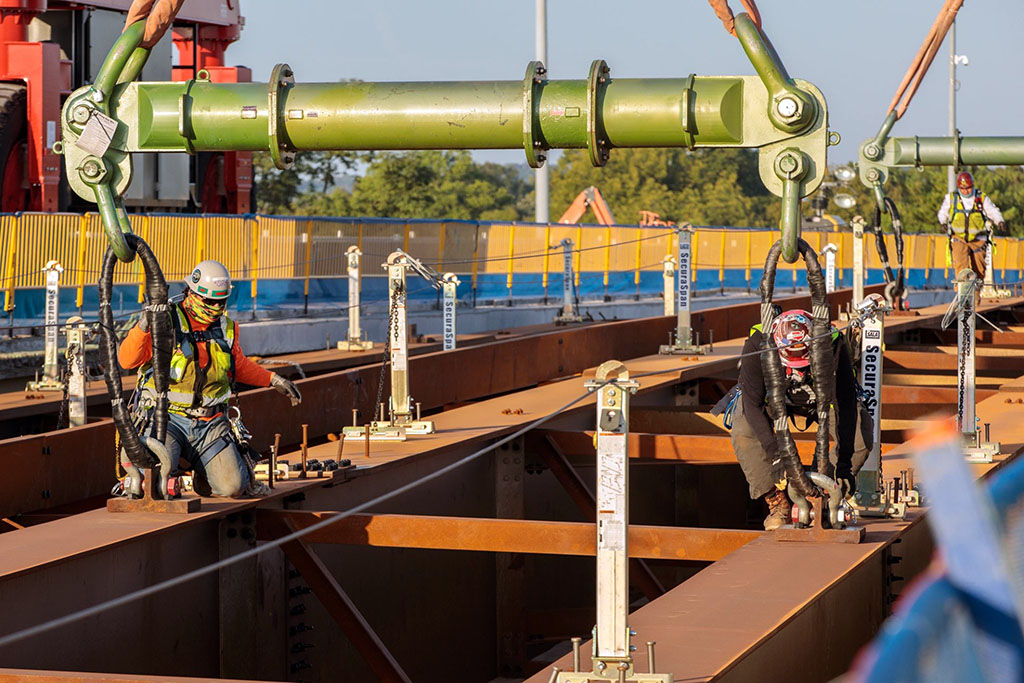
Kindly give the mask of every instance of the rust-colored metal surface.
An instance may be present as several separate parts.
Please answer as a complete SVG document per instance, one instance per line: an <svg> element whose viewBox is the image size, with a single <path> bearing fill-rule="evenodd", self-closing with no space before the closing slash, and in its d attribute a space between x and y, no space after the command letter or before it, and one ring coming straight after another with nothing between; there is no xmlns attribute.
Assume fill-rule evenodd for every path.
<svg viewBox="0 0 1024 683"><path fill-rule="evenodd" d="M311 533L304 538L309 544L335 544L493 552L593 556L596 548L595 525L575 522L425 516L415 515L358 514L346 517L327 527ZM764 532L727 529L711 529L631 525L629 529L629 554L633 558L714 562L760 536ZM327 512L279 511L260 509L257 515L257 533L260 540L276 539L280 530L274 530L270 518L282 518L297 529L303 529L336 513Z"/></svg>
<svg viewBox="0 0 1024 683"><path fill-rule="evenodd" d="M597 507L595 497L585 483L553 441L547 439L535 445L551 471L573 501L577 508L588 521L595 522L597 514ZM634 558L629 560L630 577L631 583L639 588L649 600L664 594L665 589L646 563L639 559Z"/></svg>
<svg viewBox="0 0 1024 683"><path fill-rule="evenodd" d="M192 515L109 514L99 509L0 534L0 600L10 607L0 617L2 634L217 560L282 530L259 532L265 518L305 525L430 474L580 398L578 402L526 439L526 499L556 514L494 520L496 489L490 454L457 470L363 516L340 521L285 555L274 552L189 586L186 601L168 593L57 632L69 646L55 654L49 634L0 651L0 664L74 661L95 671L105 644L84 645L90 633L102 631L127 653L122 666L138 671L230 676L248 666L236 643L268 645L253 655L273 663L260 671L272 678L288 678L286 647L297 618L316 624L324 670L308 669L309 680L378 680L383 674L359 668L362 656L342 656L361 635L333 636L348 608L359 604L384 648L419 682L454 679L430 657L460 632L475 644L457 660L455 680L489 680L495 669L479 652L501 652L499 632L489 644L480 638L496 626L493 588L524 596L529 632L541 634L531 649L532 671L545 664L541 646L565 635L586 634L593 598L584 584L594 573L583 556L593 553L593 525L560 521L582 507L566 496L538 442L561 450L582 491L592 473L593 396L584 396L581 373L612 357L622 358L641 386L634 406L640 423L671 427L632 434L634 462L631 542L670 589L634 612L630 620L640 639L659 640L659 669L672 671L678 680L763 680L766 670L780 680L826 680L838 675L888 612L893 586L891 557L900 557L899 574L909 578L922 571L930 556L930 541L918 511L905 521L870 521L863 544L779 543L739 526L759 524L764 512L754 509L732 529L692 527L693 505L704 502L688 488L695 480L733 496L728 477L737 473L727 434L698 410L670 407L682 383L730 376L756 306L744 313L705 312L704 323L745 328L733 340L716 342L714 353L694 359L646 355L665 337L674 320L620 321L521 336L445 353L426 353L411 360L412 393L431 412L439 432L398 443L373 443L367 459L361 442L342 441L339 453L358 465L338 478L280 481L271 496L258 500L203 500L203 510ZM380 369L370 365L300 381L307 400L298 410L288 410L284 399L266 390L245 393L241 398L248 424L262 440L279 431L286 451L300 440L302 423L309 425L308 458L338 458L340 444L318 441L350 421L352 407L370 410ZM886 390L922 405L942 405L949 397L948 372L913 369L905 382L886 380ZM983 395L977 413L1012 455L1024 445L1005 393ZM303 615L277 596L288 592L287 557L321 600ZM160 650L147 662L139 643L171 636L196 642L192 662ZM887 324L887 337L937 323L944 306ZM909 411L883 420L885 435L911 429L919 416ZM887 477L910 465L902 444L883 454ZM502 552L511 568L496 586L495 563L473 564L485 552ZM62 602L44 601L35 615L26 601L48 585L60 590ZM537 629L538 605L546 609L557 629ZM89 581L89 592L73 591L72 576ZM243 618L234 615L248 604L260 607ZM297 462L299 452L283 452L283 461ZM827 652L809 663L802 653ZM714 559L702 572L689 565ZM512 585L542 575L546 582ZM983 383L999 370L980 370ZM179 607L172 613L162 608L169 599ZM429 613L435 630L417 619ZM743 506L744 490L729 503ZM647 668L642 647L637 669ZM797 442L805 458L810 444ZM979 476L993 467L974 467Z"/></svg>
<svg viewBox="0 0 1024 683"><path fill-rule="evenodd" d="M311 539L300 539L284 543L282 549L289 561L301 574L338 625L359 651L379 680L385 683L411 683L400 665L329 571L320 560L310 546ZM271 514L263 516L261 520L263 528L270 533L271 538L283 537L295 531L290 517Z"/></svg>
<svg viewBox="0 0 1024 683"><path fill-rule="evenodd" d="M82 681L98 683L206 683L215 680L225 683L257 683L253 680L235 679L218 679L187 677L155 676L128 674L33 670L28 669L0 669L0 683L76 683Z"/></svg>

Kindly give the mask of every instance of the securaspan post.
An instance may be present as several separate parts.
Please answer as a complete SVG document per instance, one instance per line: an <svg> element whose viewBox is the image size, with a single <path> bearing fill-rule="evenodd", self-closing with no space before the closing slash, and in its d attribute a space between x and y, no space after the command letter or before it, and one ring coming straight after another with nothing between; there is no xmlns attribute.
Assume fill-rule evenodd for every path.
<svg viewBox="0 0 1024 683"><path fill-rule="evenodd" d="M559 244L550 248L560 247L563 253L562 296L562 310L554 319L556 325L581 322L583 318L580 316L574 289L574 276L572 260L574 244L572 240L567 238L562 240Z"/></svg>
<svg viewBox="0 0 1024 683"><path fill-rule="evenodd" d="M360 265L362 253L358 246L353 245L346 251L348 282L348 340L338 342L336 347L340 350L353 351L366 351L373 348L372 341L364 340L360 327L360 300L361 288Z"/></svg>
<svg viewBox="0 0 1024 683"><path fill-rule="evenodd" d="M343 429L344 435L365 438L376 441L404 441L407 435L428 434L435 433L434 422L420 419L418 403L414 412L414 403L409 391L409 348L407 314L408 297L407 272L411 269L426 280L436 289L444 290L447 279L435 271L402 250L397 250L389 256L385 266L389 287L389 320L385 345L385 362L390 365L391 391L387 418L382 414L367 427L355 425ZM456 287L459 282L453 278Z"/></svg>
<svg viewBox="0 0 1024 683"><path fill-rule="evenodd" d="M680 226L676 229L677 239L677 271L676 304L677 326L674 340L669 345L662 345L659 349L659 354L672 355L684 354L688 355L703 354L703 348L698 344L694 344L692 326L691 306L692 290L692 282L694 270L692 262L692 241L695 230L689 224Z"/></svg>
<svg viewBox="0 0 1024 683"><path fill-rule="evenodd" d="M624 683L673 683L673 674L637 673L634 669L632 637L637 634L628 626L629 600L628 553L629 464L628 459L628 423L629 397L640 387L636 381L630 380L627 368L620 361L606 361L597 370L595 379L585 382L586 389L597 392L597 519L596 560L597 568L596 625L593 630L592 654L593 668L591 672L580 671L579 639L574 639L574 672L553 671L552 680L558 683L592 683L596 681L616 681ZM649 662L653 662L653 642L648 647Z"/></svg>
<svg viewBox="0 0 1024 683"><path fill-rule="evenodd" d="M58 347L59 327L59 284L60 276L64 269L56 260L50 260L44 268L46 280L44 361L42 378L27 383L26 391L62 391L64 386L59 377L60 371L58 360L59 351Z"/></svg>
<svg viewBox="0 0 1024 683"><path fill-rule="evenodd" d="M958 323L957 402L957 426L965 445L966 458L969 462L991 463L994 456L1000 453L1000 443L989 441L988 424L983 435L976 413L976 386L975 333L976 327L975 290L979 287L975 273L969 269L964 269L957 276L957 294L942 322L943 327L947 327L955 317Z"/></svg>
<svg viewBox="0 0 1024 683"><path fill-rule="evenodd" d="M916 491L906 490L891 490L884 485L885 479L882 471L881 450L881 436L884 334L884 317L891 309L880 295L873 294L857 306L859 325L861 329L860 369L859 375L864 401L872 420L872 449L857 476L857 489L854 499L857 512L861 517L892 517L901 519L905 517L908 505L915 505L919 502Z"/></svg>

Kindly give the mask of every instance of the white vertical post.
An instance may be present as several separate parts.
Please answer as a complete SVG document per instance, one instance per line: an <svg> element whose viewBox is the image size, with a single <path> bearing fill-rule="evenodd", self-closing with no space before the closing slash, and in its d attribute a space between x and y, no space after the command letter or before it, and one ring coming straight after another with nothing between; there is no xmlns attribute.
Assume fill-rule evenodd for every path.
<svg viewBox="0 0 1024 683"><path fill-rule="evenodd" d="M994 284L994 278L993 257L994 245L991 230L986 241L985 258L984 265L985 263L984 285L982 288L981 296L986 297L994 297L998 296Z"/></svg>
<svg viewBox="0 0 1024 683"><path fill-rule="evenodd" d="M454 273L445 273L442 278L443 308L443 350L452 350L456 348L456 322L457 288L460 282Z"/></svg>
<svg viewBox="0 0 1024 683"><path fill-rule="evenodd" d="M628 574L628 482L628 414L629 396L639 385L634 381L630 381L627 369L619 361L608 361L598 368L595 379L585 383L590 390L597 389L597 581L597 601L594 652L595 661L604 658L622 659L630 658L630 630L628 624L629 593Z"/></svg>
<svg viewBox="0 0 1024 683"><path fill-rule="evenodd" d="M389 283L389 296L392 324L389 333L391 365L391 420L395 423L412 421L412 407L409 393L408 370L408 341L406 271L408 264L405 253L400 251L390 254L386 266Z"/></svg>
<svg viewBox="0 0 1024 683"><path fill-rule="evenodd" d="M692 241L694 230L688 223L676 228L677 242L677 273L675 297L677 322L674 341L668 345L662 345L659 349L660 354L699 354L703 351L693 343L691 308L691 301L693 272L692 257Z"/></svg>
<svg viewBox="0 0 1024 683"><path fill-rule="evenodd" d="M957 69L956 46L956 24L955 19L951 24L948 32L950 53L949 58L949 88L948 92L949 108L949 136L955 139L958 135L956 120L956 102L957 82L956 75ZM948 179L948 193L957 192L956 184L957 168L955 164L948 167L947 173Z"/></svg>
<svg viewBox="0 0 1024 683"><path fill-rule="evenodd" d="M563 302L562 317L571 317L573 313L573 282L572 253L573 243L571 239L566 239L561 242L563 250Z"/></svg>
<svg viewBox="0 0 1024 683"><path fill-rule="evenodd" d="M43 269L46 275L45 322L45 342L43 374L45 379L57 379L59 374L58 351L59 323L58 319L59 303L59 281L63 268L56 260L50 260Z"/></svg>
<svg viewBox="0 0 1024 683"><path fill-rule="evenodd" d="M861 340L860 367L859 374L865 397L865 404L871 417L873 433L872 448L865 462L857 476L857 487L856 500L859 505L866 507L879 505L881 501L880 491L881 469L881 398L883 379L884 310L876 310L875 314L863 321Z"/></svg>
<svg viewBox="0 0 1024 683"><path fill-rule="evenodd" d="M680 346L690 346L692 342L691 317L691 295L692 263L691 259L692 251L692 238L693 230L689 225L679 226L677 233L677 253L678 275L677 300L677 331L676 344Z"/></svg>
<svg viewBox="0 0 1024 683"><path fill-rule="evenodd" d="M337 343L338 349L353 351L362 351L372 349L373 345L371 341L363 340L361 330L360 312L361 298L361 257L362 253L358 246L352 245L347 251L348 297L348 339Z"/></svg>
<svg viewBox="0 0 1024 683"><path fill-rule="evenodd" d="M864 300L864 252L863 248L864 228L864 220L859 216L855 216L851 223L853 230L853 302L859 302Z"/></svg>
<svg viewBox="0 0 1024 683"><path fill-rule="evenodd" d="M562 240L559 244L563 251L563 304L561 313L555 319L555 323L577 322L581 321L574 295L574 277L572 259L574 242L568 238Z"/></svg>
<svg viewBox="0 0 1024 683"><path fill-rule="evenodd" d="M675 306L675 282L676 262L675 257L668 255L664 257L663 266L663 282L664 316L672 316L676 315Z"/></svg>
<svg viewBox="0 0 1024 683"><path fill-rule="evenodd" d="M87 328L82 317L75 316L67 320L65 331L67 343L66 357L68 372L68 426L81 426L87 423L86 379L84 374L85 360L85 339Z"/></svg>
<svg viewBox="0 0 1024 683"><path fill-rule="evenodd" d="M831 293L835 291L836 287L836 256L838 249L835 244L830 242L823 248L822 253L825 257L826 292Z"/></svg>
<svg viewBox="0 0 1024 683"><path fill-rule="evenodd" d="M360 318L360 262L361 252L357 246L352 246L347 250L348 269L349 319L349 341L361 341Z"/></svg>

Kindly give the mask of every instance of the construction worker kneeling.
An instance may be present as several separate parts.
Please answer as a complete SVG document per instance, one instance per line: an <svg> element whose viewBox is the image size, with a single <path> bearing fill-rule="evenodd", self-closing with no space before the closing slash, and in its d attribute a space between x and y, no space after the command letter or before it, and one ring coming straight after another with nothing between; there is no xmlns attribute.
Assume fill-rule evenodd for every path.
<svg viewBox="0 0 1024 683"><path fill-rule="evenodd" d="M192 469L196 493L225 497L261 494L265 488L253 479L251 464L239 450L226 413L235 382L258 387L272 386L295 406L301 402L301 395L294 383L259 366L244 354L238 341L238 325L224 314L232 286L228 270L220 262L208 260L199 263L187 279L184 300L169 307L175 333L174 351L171 359L168 396L170 402L166 443L172 459L172 476ZM140 368L135 410L141 433L150 423L155 400L152 366L152 343L147 319L144 315L138 324L131 329L119 349L118 360L125 369Z"/></svg>
<svg viewBox="0 0 1024 683"><path fill-rule="evenodd" d="M779 457L775 432L766 407L766 387L761 361L762 330L756 325L744 345L738 386L722 401L729 404L726 410L726 425L731 424L731 441L739 463L748 482L751 499L765 498L770 512L764 521L765 530L772 530L790 522L792 504L787 495L784 469ZM854 492L856 475L865 462L872 445L872 418L860 400L849 349L844 337L834 330L832 340L836 372L835 393L832 399L830 465L826 474L838 481L848 496ZM802 422L804 431L816 420L814 384L809 361L812 317L806 310L790 310L775 318L771 333L787 375L786 399L787 415L793 427Z"/></svg>

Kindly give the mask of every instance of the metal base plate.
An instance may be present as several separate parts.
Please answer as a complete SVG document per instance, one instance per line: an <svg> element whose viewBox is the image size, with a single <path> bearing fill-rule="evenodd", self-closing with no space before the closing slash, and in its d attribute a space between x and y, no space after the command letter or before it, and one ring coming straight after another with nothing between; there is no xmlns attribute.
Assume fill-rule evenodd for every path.
<svg viewBox="0 0 1024 683"><path fill-rule="evenodd" d="M26 386L26 392L45 392L49 391L58 392L63 391L63 384L57 380L52 378L44 378L40 380L28 382Z"/></svg>
<svg viewBox="0 0 1024 683"><path fill-rule="evenodd" d="M107 500L107 511L113 513L136 512L149 512L179 514L186 514L199 511L201 507L201 499L197 496L184 496L177 499L159 500L148 497L137 499L131 499L124 497L112 498Z"/></svg>
<svg viewBox="0 0 1024 683"><path fill-rule="evenodd" d="M859 517L874 518L905 519L908 503L900 502L902 503L890 503L873 506L854 506L855 511Z"/></svg>
<svg viewBox="0 0 1024 683"><path fill-rule="evenodd" d="M578 315L567 316L559 315L554 318L554 323L557 325L563 325L571 323L579 323L583 322L583 318Z"/></svg>
<svg viewBox="0 0 1024 683"><path fill-rule="evenodd" d="M369 427L369 441L405 441L407 435L423 435L436 433L434 422L427 420L414 421L399 423L391 421L373 421ZM365 439L367 426L351 426L343 428L343 432L346 438Z"/></svg>
<svg viewBox="0 0 1024 683"><path fill-rule="evenodd" d="M671 683L675 680L673 674L639 673L635 673L624 678L618 677L619 672L608 668L604 673L590 672L559 672L553 680L557 683L597 683L603 681L610 681L630 683Z"/></svg>
<svg viewBox="0 0 1024 683"><path fill-rule="evenodd" d="M691 344L684 345L676 344L670 345L661 345L659 348L659 355L703 355L705 352L705 348Z"/></svg>
<svg viewBox="0 0 1024 683"><path fill-rule="evenodd" d="M359 352L372 350L374 345L372 341L349 340L347 341L339 341L336 346L338 350Z"/></svg>
<svg viewBox="0 0 1024 683"><path fill-rule="evenodd" d="M970 463L987 464L993 462L993 458L1001 452L999 442L984 442L977 446L969 446L964 449L966 461Z"/></svg>

